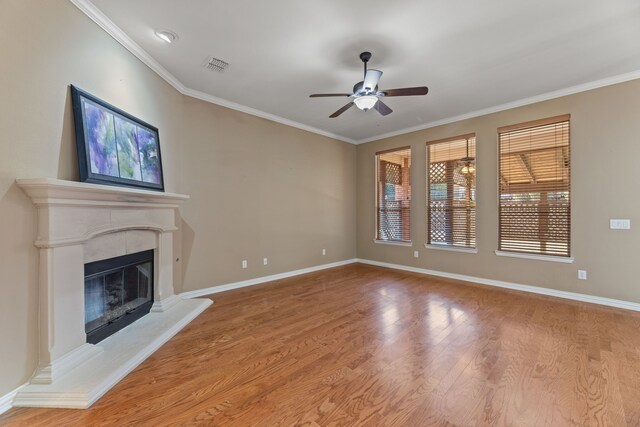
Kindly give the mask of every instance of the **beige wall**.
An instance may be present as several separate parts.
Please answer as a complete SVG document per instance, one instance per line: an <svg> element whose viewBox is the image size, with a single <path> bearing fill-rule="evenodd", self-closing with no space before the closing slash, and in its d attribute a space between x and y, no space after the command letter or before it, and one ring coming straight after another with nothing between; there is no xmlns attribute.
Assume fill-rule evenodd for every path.
<svg viewBox="0 0 640 427"><path fill-rule="evenodd" d="M640 198L638 194L640 150L640 80L629 82L552 100L369 143L357 146L357 225L357 253L360 258L549 288L631 301L640 303L640 292L635 265L639 261L640 223ZM575 261L571 264L501 257L494 254L497 244L497 127L558 115L571 113L572 233L572 251ZM451 252L425 248L426 236L426 151L425 142L473 132L477 135L477 230L478 254ZM377 151L408 145L412 146L412 247L403 247L374 243L375 203L374 156ZM609 218L631 218L632 230L608 230ZM588 281L577 281L577 269L587 269ZM413 250L421 251L418 259L413 258Z"/></svg>
<svg viewBox="0 0 640 427"><path fill-rule="evenodd" d="M37 277L38 259L35 246L36 209L13 181L17 178L52 177L77 181L78 173L69 84L76 85L159 128L166 190L191 194L192 198L182 209L183 224L174 241L180 260L175 265L176 291L196 289L355 257L355 147L347 144L194 100L181 95L97 26L67 0L2 0L0 18L0 51L2 55L0 85L0 397L26 382L36 367L38 299ZM248 270L240 269L240 259L249 259ZM263 256L270 257L268 267L260 265ZM327 256L320 256L321 247L328 250Z"/></svg>
<svg viewBox="0 0 640 427"><path fill-rule="evenodd" d="M355 258L355 146L187 97L185 101L184 118L183 186L193 198L183 209L183 248L184 288L177 291L186 291L348 259ZM248 269L241 269L241 260L248 260ZM263 257L268 257L268 266L263 265ZM322 248L327 249L327 256L322 256Z"/></svg>
<svg viewBox="0 0 640 427"><path fill-rule="evenodd" d="M27 197L13 182L17 178L52 177L75 180L78 176L72 113L68 85L73 83L147 121L160 126L167 190L178 190L180 170L180 133L179 120L182 97L105 33L68 1L3 0L0 16L0 51L3 55L0 76L0 323L0 396L25 382L35 369L37 350L37 280L38 256L33 243L35 239L36 211Z"/></svg>

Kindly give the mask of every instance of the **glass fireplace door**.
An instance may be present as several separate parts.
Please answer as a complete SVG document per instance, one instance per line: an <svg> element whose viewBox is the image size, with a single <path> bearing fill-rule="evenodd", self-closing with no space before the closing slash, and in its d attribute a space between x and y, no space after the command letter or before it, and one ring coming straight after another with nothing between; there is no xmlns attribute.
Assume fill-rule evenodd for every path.
<svg viewBox="0 0 640 427"><path fill-rule="evenodd" d="M87 342L96 343L148 313L153 302L153 250L109 259L85 265L85 330L87 334Z"/></svg>

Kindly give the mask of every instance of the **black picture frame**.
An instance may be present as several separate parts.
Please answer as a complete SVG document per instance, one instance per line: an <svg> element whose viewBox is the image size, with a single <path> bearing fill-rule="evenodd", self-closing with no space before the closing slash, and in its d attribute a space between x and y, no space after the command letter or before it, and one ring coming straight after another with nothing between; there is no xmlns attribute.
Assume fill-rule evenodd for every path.
<svg viewBox="0 0 640 427"><path fill-rule="evenodd" d="M81 182L141 188L158 191L164 191L164 184L159 136L157 128L96 97L74 85L70 85L71 91L80 177Z"/></svg>

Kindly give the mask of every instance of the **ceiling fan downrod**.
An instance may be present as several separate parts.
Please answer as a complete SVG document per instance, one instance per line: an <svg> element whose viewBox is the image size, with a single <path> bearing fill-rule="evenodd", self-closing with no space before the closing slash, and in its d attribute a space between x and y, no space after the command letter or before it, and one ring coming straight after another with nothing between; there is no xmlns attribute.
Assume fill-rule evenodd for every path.
<svg viewBox="0 0 640 427"><path fill-rule="evenodd" d="M367 64L371 58L372 56L371 52L370 52L364 51L366 52L362 52L359 56L364 65L364 75L366 78L367 70Z"/></svg>

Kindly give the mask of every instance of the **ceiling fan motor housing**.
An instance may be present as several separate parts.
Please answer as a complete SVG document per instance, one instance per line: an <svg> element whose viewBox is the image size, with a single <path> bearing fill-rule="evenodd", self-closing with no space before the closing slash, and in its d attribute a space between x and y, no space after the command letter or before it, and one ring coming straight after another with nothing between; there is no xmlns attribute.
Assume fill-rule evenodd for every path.
<svg viewBox="0 0 640 427"><path fill-rule="evenodd" d="M356 83L353 88L353 95L357 97L357 96L370 95L378 95L378 88L377 84L376 87L371 91L365 91L363 87L364 81L359 81L361 82Z"/></svg>

